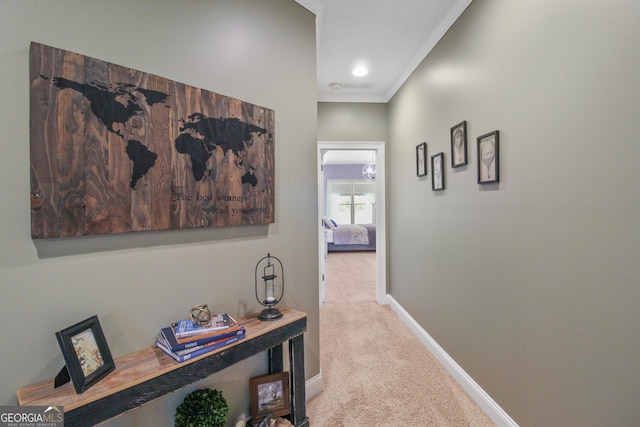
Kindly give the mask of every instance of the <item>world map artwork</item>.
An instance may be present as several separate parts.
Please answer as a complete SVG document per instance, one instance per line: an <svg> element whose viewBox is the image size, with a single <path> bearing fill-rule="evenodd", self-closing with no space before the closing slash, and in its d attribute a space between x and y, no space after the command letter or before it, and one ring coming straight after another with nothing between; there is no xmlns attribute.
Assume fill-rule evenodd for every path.
<svg viewBox="0 0 640 427"><path fill-rule="evenodd" d="M271 110L208 91L78 54L32 42L30 59L31 101L31 177L32 237L37 238L238 225L267 224L274 221L274 137L275 113Z"/></svg>

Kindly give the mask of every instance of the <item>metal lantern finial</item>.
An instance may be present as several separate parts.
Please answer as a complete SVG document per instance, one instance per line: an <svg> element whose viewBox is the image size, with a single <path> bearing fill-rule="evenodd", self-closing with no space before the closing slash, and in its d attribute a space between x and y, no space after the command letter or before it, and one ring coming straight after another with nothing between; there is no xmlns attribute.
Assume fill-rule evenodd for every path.
<svg viewBox="0 0 640 427"><path fill-rule="evenodd" d="M256 266L255 273L255 290L256 298L260 304L268 308L263 310L257 318L268 321L277 319L283 316L278 309L273 307L281 301L284 293L284 271L281 261L277 258L269 254L259 260Z"/></svg>

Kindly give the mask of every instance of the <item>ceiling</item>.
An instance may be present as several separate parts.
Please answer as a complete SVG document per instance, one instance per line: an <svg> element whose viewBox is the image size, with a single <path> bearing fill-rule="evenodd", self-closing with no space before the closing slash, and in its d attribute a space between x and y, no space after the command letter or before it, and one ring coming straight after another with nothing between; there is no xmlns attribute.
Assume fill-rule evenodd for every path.
<svg viewBox="0 0 640 427"><path fill-rule="evenodd" d="M465 9L473 0L295 0L317 15L317 77L319 102L366 102L387 103ZM368 75L361 77L352 76L352 69L358 65L365 65L369 71ZM331 83L338 83L342 88L330 88Z"/></svg>

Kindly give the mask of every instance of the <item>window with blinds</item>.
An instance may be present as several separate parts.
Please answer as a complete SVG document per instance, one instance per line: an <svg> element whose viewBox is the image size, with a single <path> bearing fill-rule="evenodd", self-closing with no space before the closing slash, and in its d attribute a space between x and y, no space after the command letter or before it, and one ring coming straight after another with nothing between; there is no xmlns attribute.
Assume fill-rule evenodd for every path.
<svg viewBox="0 0 640 427"><path fill-rule="evenodd" d="M332 219L338 224L370 224L375 223L375 194L376 190L375 183L364 180L330 180L327 182L328 208L328 217Z"/></svg>

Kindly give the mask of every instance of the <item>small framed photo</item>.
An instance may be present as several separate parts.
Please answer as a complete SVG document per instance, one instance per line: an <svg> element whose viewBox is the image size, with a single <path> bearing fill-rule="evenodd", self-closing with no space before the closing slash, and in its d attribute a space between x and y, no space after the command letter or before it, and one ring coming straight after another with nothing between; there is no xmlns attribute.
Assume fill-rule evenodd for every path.
<svg viewBox="0 0 640 427"><path fill-rule="evenodd" d="M495 129L495 131L488 133L477 138L478 168L478 183L481 184L499 182L499 131Z"/></svg>
<svg viewBox="0 0 640 427"><path fill-rule="evenodd" d="M97 316L93 316L85 320L56 333L56 336L64 357L69 376L78 394L82 393L115 369L115 365L99 322Z"/></svg>
<svg viewBox="0 0 640 427"><path fill-rule="evenodd" d="M467 139L466 120L450 128L451 144L451 166L455 168L460 166L467 165Z"/></svg>
<svg viewBox="0 0 640 427"><path fill-rule="evenodd" d="M417 172L417 176L420 177L427 175L427 146L426 141L416 146L416 152Z"/></svg>
<svg viewBox="0 0 640 427"><path fill-rule="evenodd" d="M289 372L281 372L274 374L251 378L250 381L250 407L252 422L255 424L261 420L269 414L275 417L286 415L290 413L290 403Z"/></svg>
<svg viewBox="0 0 640 427"><path fill-rule="evenodd" d="M437 191L444 190L445 186L444 177L444 154L445 153L441 152L431 157L432 179L432 190Z"/></svg>

